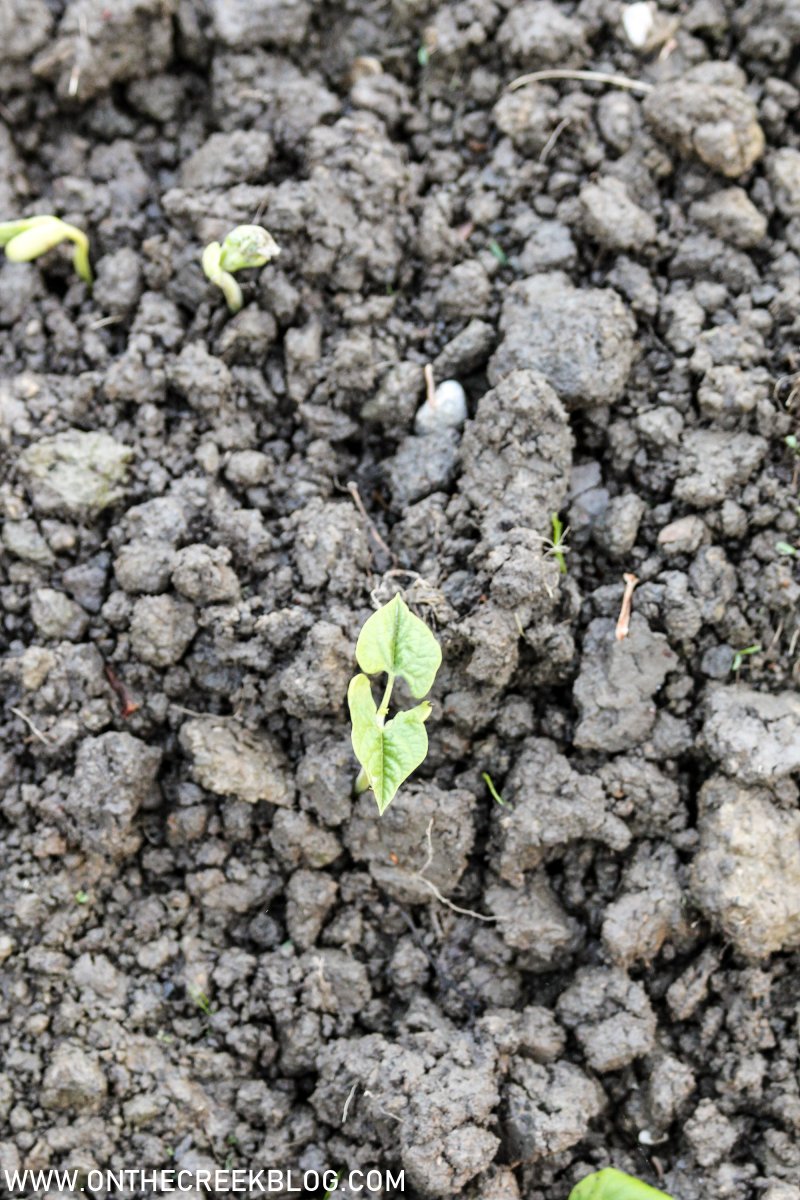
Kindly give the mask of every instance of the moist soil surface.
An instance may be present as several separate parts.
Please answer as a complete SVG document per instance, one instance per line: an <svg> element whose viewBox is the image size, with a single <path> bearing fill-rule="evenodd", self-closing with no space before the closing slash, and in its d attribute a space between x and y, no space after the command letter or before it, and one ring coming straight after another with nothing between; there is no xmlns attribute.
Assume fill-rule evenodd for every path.
<svg viewBox="0 0 800 1200"><path fill-rule="evenodd" d="M75 276L67 247L0 269L3 679L0 931L0 1164L4 1169L219 1168L404 1170L406 1194L436 1200L562 1200L585 1173L613 1164L684 1200L799 1200L798 967L800 924L798 473L800 282L800 13L795 0L667 0L633 19L616 0L433 0L248 0L9 0L0 6L0 217L54 212L88 231L97 281L92 292ZM443 644L425 762L381 819L371 795L351 798L355 771L344 699L363 620L398 590ZM246 304L234 317L200 268L202 247L253 221L270 229L282 254L262 270L240 273ZM425 399L427 365L465 388L469 415ZM623 78L540 78L510 91L520 74L569 69ZM554 513L570 531L554 548Z"/></svg>

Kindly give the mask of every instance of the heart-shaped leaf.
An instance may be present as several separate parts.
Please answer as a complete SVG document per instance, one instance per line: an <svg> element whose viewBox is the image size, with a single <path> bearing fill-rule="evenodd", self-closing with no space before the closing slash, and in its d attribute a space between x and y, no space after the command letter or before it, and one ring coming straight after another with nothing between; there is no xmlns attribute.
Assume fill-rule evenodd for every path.
<svg viewBox="0 0 800 1200"><path fill-rule="evenodd" d="M361 669L368 674L386 673L391 676L405 678L414 697L421 698L430 691L442 659L441 649L433 634L426 624L411 612L398 593L384 606L367 619L359 635L356 647L356 658Z"/></svg>
<svg viewBox="0 0 800 1200"><path fill-rule="evenodd" d="M431 711L431 705L425 701L409 710L400 712L384 725L379 718L369 679L362 673L351 680L348 690L348 701L352 723L352 745L376 799L380 813L384 812L394 797L399 787L424 760L428 749L428 741L424 723Z"/></svg>

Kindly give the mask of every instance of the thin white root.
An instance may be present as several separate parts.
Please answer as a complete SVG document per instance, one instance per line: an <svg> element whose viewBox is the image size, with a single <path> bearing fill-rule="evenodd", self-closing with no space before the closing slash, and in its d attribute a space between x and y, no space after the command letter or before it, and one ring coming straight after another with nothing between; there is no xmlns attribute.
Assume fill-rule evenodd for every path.
<svg viewBox="0 0 800 1200"><path fill-rule="evenodd" d="M442 904L458 914L468 916L484 922L492 923L496 922L497 918L459 907L443 895L431 881L425 877L424 873L430 866L433 860L432 829L434 820L432 816L426 830L426 839L428 851L426 861L420 869L411 877L420 881Z"/></svg>
<svg viewBox="0 0 800 1200"><path fill-rule="evenodd" d="M615 74L585 70L547 69L523 75L511 81L507 86L507 90L513 91L530 84L554 80L568 80L600 83L646 94L653 90L654 85L646 82Z"/></svg>
<svg viewBox="0 0 800 1200"><path fill-rule="evenodd" d="M625 587L619 616L616 627L615 636L617 641L623 641L627 636L629 631L631 614L633 593L639 581L633 573L625 573L623 576Z"/></svg>

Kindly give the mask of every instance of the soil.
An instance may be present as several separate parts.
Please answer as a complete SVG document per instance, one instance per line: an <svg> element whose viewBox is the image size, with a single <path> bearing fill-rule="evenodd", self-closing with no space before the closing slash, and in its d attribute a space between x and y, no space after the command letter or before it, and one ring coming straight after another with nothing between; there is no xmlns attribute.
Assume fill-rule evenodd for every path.
<svg viewBox="0 0 800 1200"><path fill-rule="evenodd" d="M798 997L800 922L798 464L789 444L800 419L800 13L795 0L660 0L644 48L629 45L617 0L346 0L8 0L0 6L0 216L55 212L88 231L97 280L90 295L63 246L35 263L0 268L3 621L0 1164L5 1168L235 1167L404 1169L408 1196L561 1200L585 1173L614 1164L684 1200L800 1200ZM427 760L381 819L370 796L350 798L355 771L344 700L361 623L398 589L443 643ZM246 306L233 318L199 267L203 245L255 220L272 231L282 256L261 271L240 273ZM469 416L420 417L427 365L465 388ZM630 84L554 78L507 89L522 72L568 68L626 77ZM638 577L628 636L615 636L627 575ZM551 545L553 512L568 526L565 574Z"/></svg>

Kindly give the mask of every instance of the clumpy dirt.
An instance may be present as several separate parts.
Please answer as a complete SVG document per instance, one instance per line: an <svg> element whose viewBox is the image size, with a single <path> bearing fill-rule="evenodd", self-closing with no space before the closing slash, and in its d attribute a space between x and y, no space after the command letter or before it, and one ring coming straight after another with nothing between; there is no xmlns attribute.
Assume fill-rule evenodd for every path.
<svg viewBox="0 0 800 1200"><path fill-rule="evenodd" d="M0 1163L3 1168L231 1167L404 1169L408 1194L432 1200L562 1200L585 1173L613 1163L685 1200L799 1200L800 709L797 457L785 442L800 424L800 16L795 0L660 0L646 46L627 43L617 0L354 0L338 5L297 0L8 0L0 6L0 217L52 211L88 230L97 279L90 296L64 250L0 270L3 611ZM354 772L344 701L358 628L398 587L443 643L427 760L381 820L370 797L350 798ZM233 318L199 268L202 246L253 220L265 223L283 249L270 267L241 275L246 307ZM466 388L467 424L416 418L427 364ZM625 76L635 87L553 78L508 90L519 73L565 67ZM627 638L615 638L626 573L638 577ZM555 511L569 527L564 574L549 543Z"/></svg>

